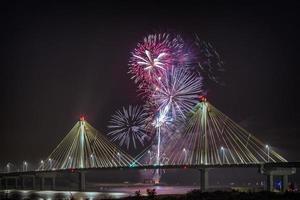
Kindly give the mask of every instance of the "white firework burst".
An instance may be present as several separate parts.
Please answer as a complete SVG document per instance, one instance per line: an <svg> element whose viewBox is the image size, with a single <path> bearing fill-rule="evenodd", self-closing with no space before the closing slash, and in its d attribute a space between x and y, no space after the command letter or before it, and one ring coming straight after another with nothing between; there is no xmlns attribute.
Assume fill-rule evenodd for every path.
<svg viewBox="0 0 300 200"><path fill-rule="evenodd" d="M156 86L153 93L150 98L150 101L155 102L158 109L159 115L156 121L156 126L159 126L166 121L173 120L179 116L181 118L185 118L186 114L196 105L199 100L199 98L203 91L202 88L202 78L188 71L184 68L171 68L170 72L165 74L165 77L161 78Z"/></svg>
<svg viewBox="0 0 300 200"><path fill-rule="evenodd" d="M116 111L109 122L111 124L107 127L111 130L108 134L110 136L112 141L119 141L120 146L126 145L127 149L132 145L136 149L138 143L144 146L145 140L151 139L150 138L147 133L146 127L148 116L143 107L139 106L135 106L129 105L128 110L124 107L120 110Z"/></svg>
<svg viewBox="0 0 300 200"><path fill-rule="evenodd" d="M147 50L145 50L146 59L140 56L134 54L133 56L137 59L137 63L142 66L144 66L144 70L149 72L150 75L150 71L154 68L158 68L162 70L165 70L164 65L166 64L163 62L167 54L168 53L158 53L160 54L156 57L152 57L154 56L150 54L152 53Z"/></svg>

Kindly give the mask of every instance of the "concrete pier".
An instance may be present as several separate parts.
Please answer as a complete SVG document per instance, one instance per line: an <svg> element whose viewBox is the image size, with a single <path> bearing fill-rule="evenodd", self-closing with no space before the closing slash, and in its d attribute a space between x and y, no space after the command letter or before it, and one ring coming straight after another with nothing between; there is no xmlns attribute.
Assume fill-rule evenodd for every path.
<svg viewBox="0 0 300 200"><path fill-rule="evenodd" d="M3 178L2 176L1 183L1 189L17 189L18 187L18 176L4 176ZM13 185L9 184L9 180L14 180L14 184ZM4 181L4 185L3 183Z"/></svg>
<svg viewBox="0 0 300 200"><path fill-rule="evenodd" d="M38 177L39 183L39 189L42 190L48 189L46 188L45 187L46 180L52 179L50 180L51 184L50 189L52 190L56 190L56 173L51 173L43 172L45 173L40 173L36 174L36 177Z"/></svg>
<svg viewBox="0 0 300 200"><path fill-rule="evenodd" d="M39 187L40 185L39 189L40 187L40 190L45 190L45 179L42 175L41 177L39 177L40 182L38 183L40 183Z"/></svg>
<svg viewBox="0 0 300 200"><path fill-rule="evenodd" d="M34 175L21 175L22 176L19 176L20 181L21 179L21 189L24 190L29 187L29 188L34 190L35 188L36 190L36 176ZM26 180L29 180L27 179L31 179L31 186L27 186L26 184Z"/></svg>
<svg viewBox="0 0 300 200"><path fill-rule="evenodd" d="M87 172L83 171L79 171L81 172L78 172L79 176L79 191L85 191L86 190L85 179L85 173Z"/></svg>
<svg viewBox="0 0 300 200"><path fill-rule="evenodd" d="M200 169L200 189L203 191L207 191L209 186L208 179L208 169L206 168L202 168L204 169Z"/></svg>
<svg viewBox="0 0 300 200"><path fill-rule="evenodd" d="M51 180L52 180L52 190L56 190L56 177L54 175Z"/></svg>

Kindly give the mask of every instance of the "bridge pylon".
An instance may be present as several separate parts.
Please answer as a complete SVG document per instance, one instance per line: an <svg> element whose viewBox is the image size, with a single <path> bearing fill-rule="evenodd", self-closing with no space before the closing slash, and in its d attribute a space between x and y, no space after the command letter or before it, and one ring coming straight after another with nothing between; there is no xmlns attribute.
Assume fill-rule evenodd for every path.
<svg viewBox="0 0 300 200"><path fill-rule="evenodd" d="M235 122L207 101L202 101L197 104L184 122L182 127L178 126L176 132L168 133L173 135L166 143L162 151L167 157L167 163L162 164L175 165L215 165L238 164L256 164L272 162L288 162L269 145L261 141L255 136L244 129L242 126Z"/></svg>
<svg viewBox="0 0 300 200"><path fill-rule="evenodd" d="M106 136L98 131L94 128L82 117L80 119L58 145L48 157L46 161L44 161L39 170L48 170L71 169L101 168L125 167L139 165L139 163L132 157L106 138Z"/></svg>

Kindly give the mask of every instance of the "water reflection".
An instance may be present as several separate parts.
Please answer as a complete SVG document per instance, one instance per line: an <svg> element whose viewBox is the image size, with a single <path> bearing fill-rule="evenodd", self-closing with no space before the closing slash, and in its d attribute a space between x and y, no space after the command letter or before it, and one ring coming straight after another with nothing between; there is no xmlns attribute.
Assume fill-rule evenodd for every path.
<svg viewBox="0 0 300 200"><path fill-rule="evenodd" d="M146 195L146 189L155 189L158 194L184 194L194 189L197 189L197 186L132 186L130 187L110 187L109 189L105 189L100 192L87 192L65 191L44 191L24 190L20 191L14 190L4 190L0 191L0 199L6 199L4 198L15 199L34 199L43 200L66 199L74 199L83 200L90 199L88 200L105 199L116 199L126 197L132 195L134 195L136 191L140 191L142 195Z"/></svg>
<svg viewBox="0 0 300 200"><path fill-rule="evenodd" d="M128 196L130 195L128 193L112 192L86 192L64 191L24 191L8 190L4 190L0 192L0 199L8 199L6 198L13 199L29 199L44 200L65 199L70 199L83 200L90 199L88 200L101 199L116 199Z"/></svg>

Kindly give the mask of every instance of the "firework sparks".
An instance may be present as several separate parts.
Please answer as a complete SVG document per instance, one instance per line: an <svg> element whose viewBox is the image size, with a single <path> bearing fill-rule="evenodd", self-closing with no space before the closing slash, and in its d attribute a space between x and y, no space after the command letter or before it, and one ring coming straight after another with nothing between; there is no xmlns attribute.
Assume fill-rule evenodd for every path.
<svg viewBox="0 0 300 200"><path fill-rule="evenodd" d="M212 45L211 43L204 41L200 40L198 36L196 34L196 39L195 44L198 49L197 63L198 67L197 69L201 74L207 82L208 81L212 82L216 84L223 84L221 80L220 81L220 77L225 70L224 69L223 61L222 61L220 56L219 54Z"/></svg>
<svg viewBox="0 0 300 200"><path fill-rule="evenodd" d="M140 106L132 106L130 105L127 110L124 106L122 110L120 110L116 111L114 115L112 117L110 121L110 125L108 127L111 131L107 134L112 137L111 141L119 141L119 145L121 146L126 145L127 149L129 149L130 145L133 144L133 147L136 148L138 143L144 146L145 139L146 140L150 138L147 134L146 127L148 116L144 109Z"/></svg>
<svg viewBox="0 0 300 200"><path fill-rule="evenodd" d="M151 53L147 50L145 50L145 53L147 57L146 59L140 56L134 55L133 56L139 60L141 61L137 61L138 64L142 66L144 66L144 70L149 72L149 74L152 69L153 71L153 68L158 68L162 70L165 70L164 65L165 65L164 61L165 57L167 57L168 54L166 53L162 53L158 54L157 58L152 58L152 57Z"/></svg>
<svg viewBox="0 0 300 200"><path fill-rule="evenodd" d="M151 101L155 102L158 108L159 114L156 121L156 126L159 126L166 121L173 120L178 116L185 118L186 113L190 111L192 107L196 105L202 92L202 81L201 77L197 76L183 68L172 68L169 73L164 76L157 85L150 100Z"/></svg>
<svg viewBox="0 0 300 200"><path fill-rule="evenodd" d="M135 79L135 83L139 83L139 87L143 87L144 83L153 83L157 78L162 76L164 72L168 70L172 66L178 63L186 61L187 54L184 53L184 42L180 36L172 36L169 34L163 33L165 34L152 34L145 37L143 43L138 43L137 48L132 52L132 56L129 63L130 67L128 72L133 75L131 79Z"/></svg>

